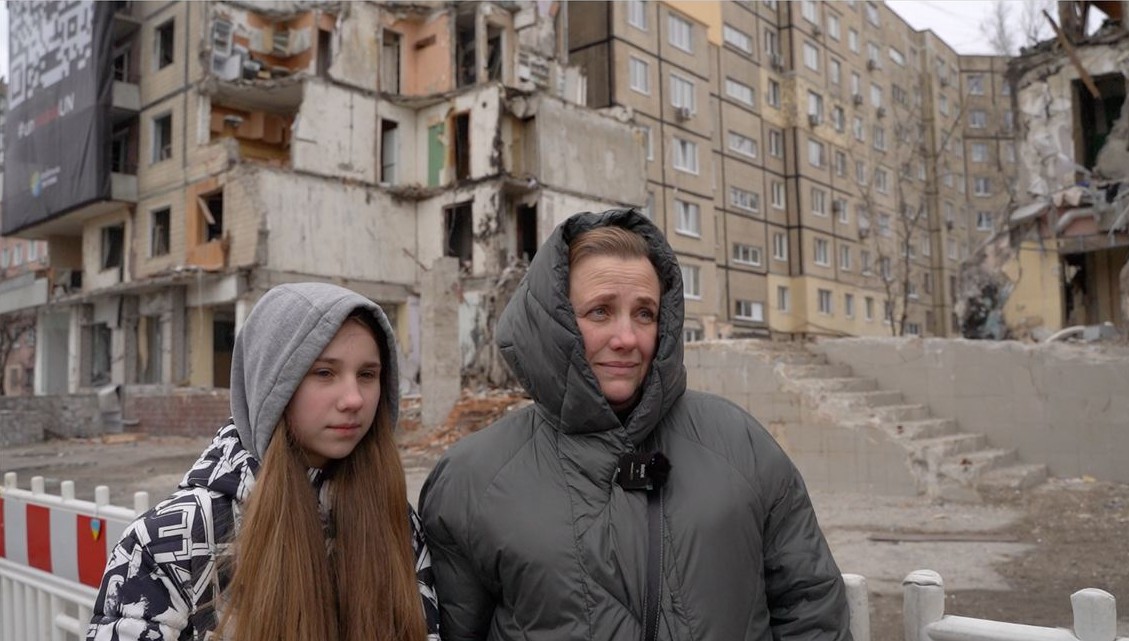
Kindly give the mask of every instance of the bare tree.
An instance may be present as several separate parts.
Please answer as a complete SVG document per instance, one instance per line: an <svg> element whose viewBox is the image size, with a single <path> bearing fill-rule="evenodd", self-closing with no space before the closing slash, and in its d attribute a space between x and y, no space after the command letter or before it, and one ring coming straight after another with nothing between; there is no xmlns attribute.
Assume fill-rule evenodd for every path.
<svg viewBox="0 0 1129 641"><path fill-rule="evenodd" d="M980 26L980 30L987 40L993 52L998 55L1013 55L1017 52L1015 44L1015 36L1011 22L1011 3L1000 0L994 0L991 13L983 20ZM1025 4L1033 4L1036 0L1025 2ZM1024 16L1028 7L1024 6Z"/></svg>
<svg viewBox="0 0 1129 641"><path fill-rule="evenodd" d="M1041 41L1051 37L1053 33L1043 14L1044 11L1054 16L1055 10L1055 0L1023 0L1019 20L1019 28L1020 46L1027 47L1037 44Z"/></svg>
<svg viewBox="0 0 1129 641"><path fill-rule="evenodd" d="M34 329L35 323L35 315L28 313L14 313L0 317L0 395L5 395L5 380L8 360L20 339Z"/></svg>

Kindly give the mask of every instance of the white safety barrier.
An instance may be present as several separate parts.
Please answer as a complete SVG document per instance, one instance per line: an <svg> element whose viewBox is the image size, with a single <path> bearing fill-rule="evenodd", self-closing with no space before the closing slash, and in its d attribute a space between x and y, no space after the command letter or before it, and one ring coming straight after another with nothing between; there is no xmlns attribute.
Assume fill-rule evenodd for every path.
<svg viewBox="0 0 1129 641"><path fill-rule="evenodd" d="M1073 629L1050 628L970 618L944 614L945 598L943 580L939 574L930 570L919 570L909 574L903 581L903 608L905 641L1115 641L1117 632L1116 600L1112 595L1102 590L1090 588L1080 590L1071 595L1073 611Z"/></svg>
<svg viewBox="0 0 1129 641"><path fill-rule="evenodd" d="M95 488L95 502L75 500L73 481L62 482L60 496L45 494L43 477L32 477L30 491L18 489L16 473L6 473L0 495L0 641L11 641L80 639L84 637L108 555L134 517L148 509L148 493L135 493L133 509L109 505L109 490L105 485Z"/></svg>

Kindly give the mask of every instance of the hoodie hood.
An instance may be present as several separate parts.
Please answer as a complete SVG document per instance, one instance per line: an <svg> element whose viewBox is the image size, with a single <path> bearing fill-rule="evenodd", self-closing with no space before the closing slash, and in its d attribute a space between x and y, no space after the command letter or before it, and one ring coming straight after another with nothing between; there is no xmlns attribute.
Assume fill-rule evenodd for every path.
<svg viewBox="0 0 1129 641"><path fill-rule="evenodd" d="M496 331L498 347L511 370L551 424L564 433L577 434L625 427L633 443L640 444L685 390L686 378L683 362L683 287L679 263L661 231L637 210L620 209L597 213L584 212L574 215L557 227L535 256L527 272L501 316ZM598 227L615 225L635 232L645 239L662 288L659 315L658 344L637 405L623 424L602 394L596 376L587 360L583 341L569 297L569 242L579 234Z"/></svg>
<svg viewBox="0 0 1129 641"><path fill-rule="evenodd" d="M262 461L276 426L295 391L312 364L334 337L346 318L359 308L365 310L371 318L370 324L376 332L382 359L381 380L381 403L388 403L393 427L397 422L399 403L399 380L394 335L387 317L378 305L351 290L325 283L297 283L277 286L268 291L256 304L236 337L232 359L231 388L231 410L241 444L257 461Z"/></svg>

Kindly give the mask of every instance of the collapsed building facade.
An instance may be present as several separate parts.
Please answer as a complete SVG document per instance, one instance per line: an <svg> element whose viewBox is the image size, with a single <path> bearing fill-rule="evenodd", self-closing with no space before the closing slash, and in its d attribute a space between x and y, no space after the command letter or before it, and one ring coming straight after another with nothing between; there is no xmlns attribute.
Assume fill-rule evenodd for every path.
<svg viewBox="0 0 1129 641"><path fill-rule="evenodd" d="M643 151L632 125L585 107L586 79L579 69L565 65L565 3L243 2L68 4L12 3L13 108L6 131L9 168L2 234L46 241L50 267L22 289L0 294L37 313L36 394L76 394L114 385L145 387L226 387L235 332L259 296L274 284L321 279L346 285L384 305L399 334L409 388L420 368L420 281L438 258L453 257L459 264L461 339L473 343L478 302L507 267L530 257L556 224L573 212L644 204ZM65 154L87 156L88 166L43 168L51 127L72 113L87 115L79 126L94 142L77 155L73 132ZM73 19L76 11L92 33L57 43L54 53L18 41L32 24ZM68 186L67 170L94 177L87 193ZM66 93L66 79L86 76L95 90ZM33 104L61 86L65 92L46 106ZM89 64L70 64L84 47Z"/></svg>
<svg viewBox="0 0 1129 641"><path fill-rule="evenodd" d="M1129 32L1124 19L1129 15L1125 2L1059 2L1055 38L1036 45L1011 62L1009 75L1015 86L1015 104L1021 129L1019 179L1020 206L1010 214L1006 233L998 235L983 248L980 261L966 269L964 311L968 335L991 338L1016 337L1046 338L1055 332L1072 327L1113 326L1113 330L1094 329L1092 336L1129 331L1129 113L1126 109L1126 76L1129 72ZM1086 24L1101 21L1099 28L1087 33Z"/></svg>

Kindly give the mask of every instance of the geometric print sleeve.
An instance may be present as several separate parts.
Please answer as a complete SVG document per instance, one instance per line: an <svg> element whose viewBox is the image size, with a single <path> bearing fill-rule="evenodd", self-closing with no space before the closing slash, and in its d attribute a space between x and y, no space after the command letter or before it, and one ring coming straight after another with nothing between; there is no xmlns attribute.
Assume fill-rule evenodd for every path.
<svg viewBox="0 0 1129 641"><path fill-rule="evenodd" d="M438 601L434 585L434 578L431 566L431 558L424 538L422 524L416 512L409 505L409 518L411 527L412 541L418 585L425 617L428 635L428 641L440 641Z"/></svg>

